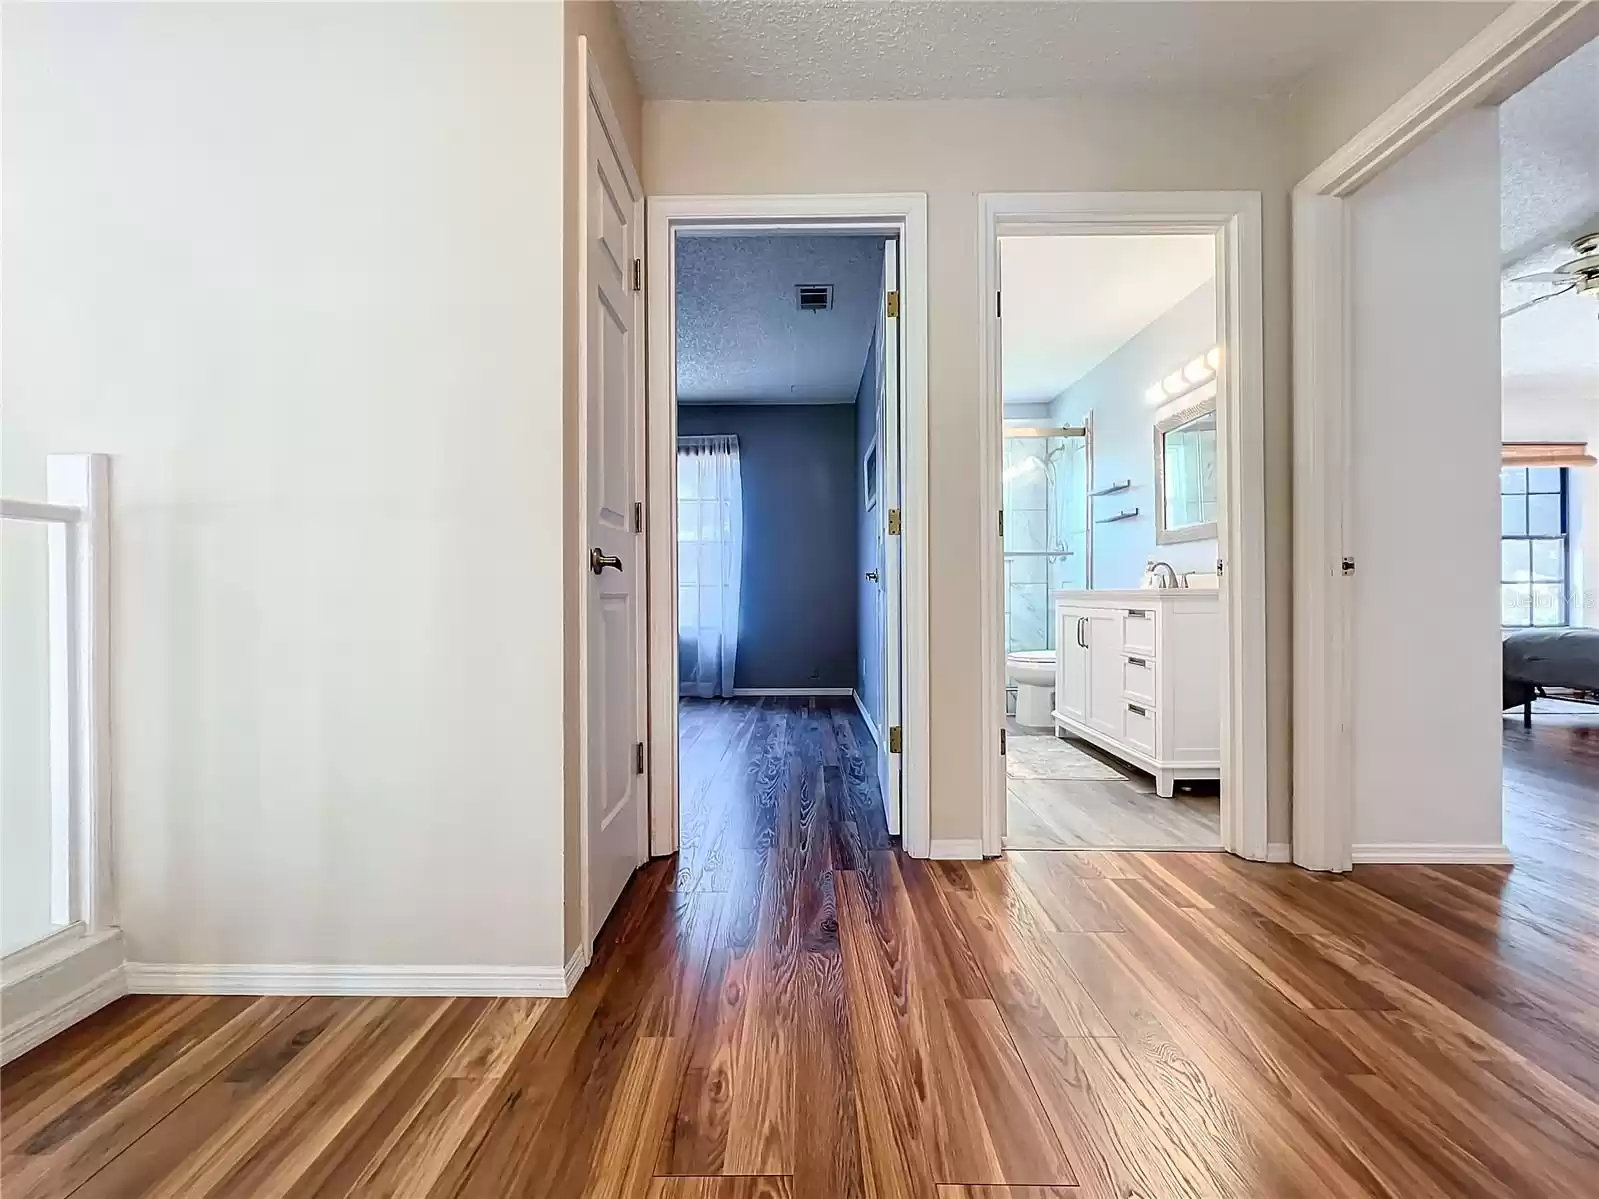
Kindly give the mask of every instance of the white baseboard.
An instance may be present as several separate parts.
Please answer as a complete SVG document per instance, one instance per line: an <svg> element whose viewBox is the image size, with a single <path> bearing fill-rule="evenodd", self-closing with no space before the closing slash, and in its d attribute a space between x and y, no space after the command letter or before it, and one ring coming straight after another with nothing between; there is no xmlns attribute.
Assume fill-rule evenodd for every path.
<svg viewBox="0 0 1599 1199"><path fill-rule="evenodd" d="M564 970L565 995L570 995L592 959L592 947L581 945L568 960Z"/></svg>
<svg viewBox="0 0 1599 1199"><path fill-rule="evenodd" d="M928 855L930 859L940 860L979 860L983 858L983 846L980 837L971 839L935 839L930 842Z"/></svg>
<svg viewBox="0 0 1599 1199"><path fill-rule="evenodd" d="M1357 864L1513 864L1513 857L1503 844L1370 843L1352 846L1351 861Z"/></svg>
<svg viewBox="0 0 1599 1199"><path fill-rule="evenodd" d="M801 688L735 688L734 697L847 697L854 693L852 687L803 687Z"/></svg>
<svg viewBox="0 0 1599 1199"><path fill-rule="evenodd" d="M1288 863L1292 861L1292 844L1287 842L1274 842L1268 844L1265 860L1269 863Z"/></svg>
<svg viewBox="0 0 1599 1199"><path fill-rule="evenodd" d="M580 950L561 968L486 966L410 966L202 964L127 963L127 989L134 994L401 996L562 997L569 994L588 963Z"/></svg>
<svg viewBox="0 0 1599 1199"><path fill-rule="evenodd" d="M859 713L875 744L881 744L881 739L879 731L862 698L857 690L852 689L851 693Z"/></svg>
<svg viewBox="0 0 1599 1199"><path fill-rule="evenodd" d="M0 998L5 1021L0 1030L0 1064L9 1062L127 993L120 930L109 930L98 934L77 936L70 944L56 944L42 966L8 974ZM25 952L11 956L8 962L26 961Z"/></svg>

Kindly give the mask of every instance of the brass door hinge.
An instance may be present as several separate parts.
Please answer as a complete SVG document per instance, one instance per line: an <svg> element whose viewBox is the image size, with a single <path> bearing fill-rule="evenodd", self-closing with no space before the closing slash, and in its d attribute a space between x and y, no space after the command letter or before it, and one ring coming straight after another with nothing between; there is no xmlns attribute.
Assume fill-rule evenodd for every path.
<svg viewBox="0 0 1599 1199"><path fill-rule="evenodd" d="M889 535L900 535L902 524L901 510L898 508L890 508L888 514L888 518L887 531Z"/></svg>
<svg viewBox="0 0 1599 1199"><path fill-rule="evenodd" d="M642 533L644 529L643 503L639 501L635 501L633 508L633 521L635 533Z"/></svg>
<svg viewBox="0 0 1599 1199"><path fill-rule="evenodd" d="M1007 730L1003 728L1000 731L1000 750L1002 757L1007 755Z"/></svg>
<svg viewBox="0 0 1599 1199"><path fill-rule="evenodd" d="M635 258L632 264L632 282L631 291L638 292L642 290L643 282L643 269L641 259Z"/></svg>
<svg viewBox="0 0 1599 1199"><path fill-rule="evenodd" d="M998 528L1000 537L1003 539L1004 535L1004 519L1003 510L1000 510L998 514Z"/></svg>
<svg viewBox="0 0 1599 1199"><path fill-rule="evenodd" d="M888 319L897 319L899 316L899 293L896 291L889 291L886 296L886 314Z"/></svg>
<svg viewBox="0 0 1599 1199"><path fill-rule="evenodd" d="M635 748L635 774L642 775L645 773L645 744L642 742L638 742Z"/></svg>
<svg viewBox="0 0 1599 1199"><path fill-rule="evenodd" d="M889 752L895 754L902 754L903 736L902 726L897 725L889 727L888 738Z"/></svg>

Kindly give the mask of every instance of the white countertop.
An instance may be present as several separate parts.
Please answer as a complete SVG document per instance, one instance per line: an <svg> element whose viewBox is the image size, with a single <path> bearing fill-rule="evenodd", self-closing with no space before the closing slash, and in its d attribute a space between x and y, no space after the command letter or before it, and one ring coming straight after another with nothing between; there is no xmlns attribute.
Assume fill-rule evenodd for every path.
<svg viewBox="0 0 1599 1199"><path fill-rule="evenodd" d="M1214 601L1219 599L1219 591L1215 589L1187 588L1143 588L1139 589L1067 590L1052 592L1051 597L1053 602L1082 603L1097 602L1119 604L1135 604L1157 601Z"/></svg>

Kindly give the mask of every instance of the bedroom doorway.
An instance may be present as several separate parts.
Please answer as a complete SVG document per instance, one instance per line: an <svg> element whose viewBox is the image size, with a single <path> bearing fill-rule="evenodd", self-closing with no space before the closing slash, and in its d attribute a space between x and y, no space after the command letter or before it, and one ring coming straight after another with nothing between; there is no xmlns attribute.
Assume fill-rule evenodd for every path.
<svg viewBox="0 0 1599 1199"><path fill-rule="evenodd" d="M649 512L664 514L649 521L651 851L656 857L680 851L679 880L715 888L751 847L790 825L788 806L839 820L883 849L897 833L910 853L928 854L926 706L926 467L925 197L915 196L672 198L649 201L648 303L653 330L649 348Z"/></svg>

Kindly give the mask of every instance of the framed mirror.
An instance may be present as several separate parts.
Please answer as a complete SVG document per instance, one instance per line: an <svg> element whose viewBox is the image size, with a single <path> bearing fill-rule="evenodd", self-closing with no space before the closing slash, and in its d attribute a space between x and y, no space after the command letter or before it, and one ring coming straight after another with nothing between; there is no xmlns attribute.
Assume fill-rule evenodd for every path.
<svg viewBox="0 0 1599 1199"><path fill-rule="evenodd" d="M1217 427L1215 390L1211 388L1209 397L1157 422L1154 428L1156 543L1162 545L1217 538Z"/></svg>

